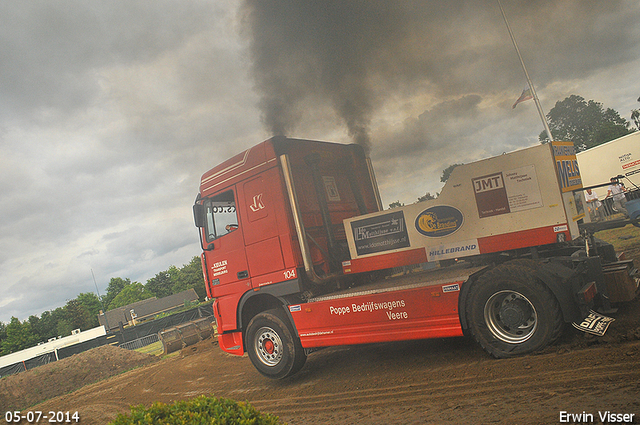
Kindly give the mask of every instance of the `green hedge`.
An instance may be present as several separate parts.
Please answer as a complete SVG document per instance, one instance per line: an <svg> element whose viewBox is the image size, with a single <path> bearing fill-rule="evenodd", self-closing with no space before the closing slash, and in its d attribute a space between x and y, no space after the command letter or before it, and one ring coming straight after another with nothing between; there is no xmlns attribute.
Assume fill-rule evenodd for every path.
<svg viewBox="0 0 640 425"><path fill-rule="evenodd" d="M110 425L212 425L217 424L240 425L282 425L278 417L270 414L262 414L249 404L222 398L201 396L187 401L178 401L171 405L158 402L147 408L141 405L137 406L132 406L130 415L120 414Z"/></svg>

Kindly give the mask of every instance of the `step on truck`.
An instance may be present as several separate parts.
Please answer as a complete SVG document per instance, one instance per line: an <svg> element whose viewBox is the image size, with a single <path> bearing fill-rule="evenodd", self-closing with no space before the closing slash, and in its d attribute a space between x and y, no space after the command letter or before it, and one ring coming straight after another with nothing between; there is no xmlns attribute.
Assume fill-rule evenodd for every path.
<svg viewBox="0 0 640 425"><path fill-rule="evenodd" d="M580 323L588 327L593 310L610 310L613 303L627 301L636 296L638 283L632 261L622 259L610 245L580 232L580 222L585 212L580 175L572 143L558 142L537 146L455 167L438 198L384 211L371 162L359 145L273 137L231 158L203 174L193 210L203 249L201 256L207 294L212 299L219 347L230 354L247 355L261 374L278 380L300 371L309 353L322 347L470 335L493 357L504 358L535 352L556 341L567 323Z"/></svg>

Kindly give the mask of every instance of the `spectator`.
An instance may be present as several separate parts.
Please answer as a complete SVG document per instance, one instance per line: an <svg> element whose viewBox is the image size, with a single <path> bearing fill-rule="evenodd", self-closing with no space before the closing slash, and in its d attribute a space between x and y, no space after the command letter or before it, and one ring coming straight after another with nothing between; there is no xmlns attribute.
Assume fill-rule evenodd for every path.
<svg viewBox="0 0 640 425"><path fill-rule="evenodd" d="M587 189L585 194L585 198L590 215L591 221L599 221L604 220L604 209L596 193L591 190L592 189Z"/></svg>
<svg viewBox="0 0 640 425"><path fill-rule="evenodd" d="M624 185L620 184L616 177L612 177L610 180L611 184L608 189L607 197L612 196L613 198L613 206L615 210L628 216L628 213L626 209L626 197L624 192L626 191Z"/></svg>

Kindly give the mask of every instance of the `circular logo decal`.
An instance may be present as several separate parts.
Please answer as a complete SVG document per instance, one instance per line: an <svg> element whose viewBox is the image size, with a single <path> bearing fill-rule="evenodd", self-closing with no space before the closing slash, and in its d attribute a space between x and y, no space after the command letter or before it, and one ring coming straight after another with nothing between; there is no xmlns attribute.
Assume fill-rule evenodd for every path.
<svg viewBox="0 0 640 425"><path fill-rule="evenodd" d="M449 206L442 205L429 208L418 215L415 222L415 226L418 232L429 237L441 237L450 235L459 229L463 223L463 217L462 212L455 208Z"/></svg>

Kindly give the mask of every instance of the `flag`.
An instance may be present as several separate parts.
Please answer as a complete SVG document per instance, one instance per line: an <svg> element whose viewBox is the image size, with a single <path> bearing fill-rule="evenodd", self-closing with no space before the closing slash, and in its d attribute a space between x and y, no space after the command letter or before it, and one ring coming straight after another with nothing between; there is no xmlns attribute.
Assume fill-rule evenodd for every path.
<svg viewBox="0 0 640 425"><path fill-rule="evenodd" d="M532 99L533 97L531 90L528 86L527 88L523 90L522 94L520 96L513 105L511 109L515 109L518 103L519 103Z"/></svg>

